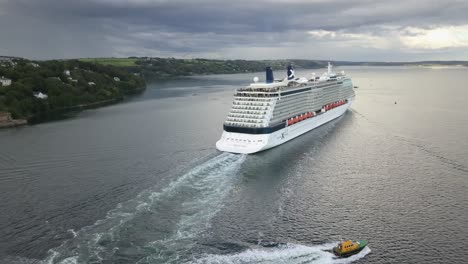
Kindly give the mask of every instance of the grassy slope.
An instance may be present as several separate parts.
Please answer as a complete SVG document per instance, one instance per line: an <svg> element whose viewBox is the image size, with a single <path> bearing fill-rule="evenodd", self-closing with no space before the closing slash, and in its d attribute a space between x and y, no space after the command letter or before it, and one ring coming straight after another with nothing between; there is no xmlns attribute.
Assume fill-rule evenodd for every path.
<svg viewBox="0 0 468 264"><path fill-rule="evenodd" d="M90 62L105 65L109 65L121 67L136 66L135 62L139 59L133 58L83 58L78 60L85 62Z"/></svg>

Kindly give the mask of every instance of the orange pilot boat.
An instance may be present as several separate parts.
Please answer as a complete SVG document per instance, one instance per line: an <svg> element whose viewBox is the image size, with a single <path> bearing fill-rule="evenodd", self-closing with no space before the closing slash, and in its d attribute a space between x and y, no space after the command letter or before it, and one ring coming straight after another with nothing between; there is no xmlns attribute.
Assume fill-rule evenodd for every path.
<svg viewBox="0 0 468 264"><path fill-rule="evenodd" d="M340 241L336 247L334 247L332 251L336 256L341 257L348 257L350 256L358 253L367 246L368 242L365 240L360 240L354 241L350 240L346 240L344 241Z"/></svg>

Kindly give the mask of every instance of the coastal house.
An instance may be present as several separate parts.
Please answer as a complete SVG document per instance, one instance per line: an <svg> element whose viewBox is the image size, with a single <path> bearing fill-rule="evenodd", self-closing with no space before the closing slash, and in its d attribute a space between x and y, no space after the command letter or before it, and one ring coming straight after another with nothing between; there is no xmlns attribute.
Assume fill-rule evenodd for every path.
<svg viewBox="0 0 468 264"><path fill-rule="evenodd" d="M93 82L88 82L88 85L90 86L94 86L97 85Z"/></svg>
<svg viewBox="0 0 468 264"><path fill-rule="evenodd" d="M116 81L119 82L120 80L120 78L119 77L115 77L113 78L115 82Z"/></svg>
<svg viewBox="0 0 468 264"><path fill-rule="evenodd" d="M31 62L31 64L30 62L31 66L34 66L32 67L36 68L40 67L39 64Z"/></svg>
<svg viewBox="0 0 468 264"><path fill-rule="evenodd" d="M3 75L1 78L0 76L0 80L1 86L10 86L12 82L12 80L4 77Z"/></svg>
<svg viewBox="0 0 468 264"><path fill-rule="evenodd" d="M70 76L71 74L69 70L65 70L64 73L66 76Z"/></svg>
<svg viewBox="0 0 468 264"><path fill-rule="evenodd" d="M48 97L48 95L46 94L41 93L43 92L38 92L33 94L36 98L41 99L47 99Z"/></svg>

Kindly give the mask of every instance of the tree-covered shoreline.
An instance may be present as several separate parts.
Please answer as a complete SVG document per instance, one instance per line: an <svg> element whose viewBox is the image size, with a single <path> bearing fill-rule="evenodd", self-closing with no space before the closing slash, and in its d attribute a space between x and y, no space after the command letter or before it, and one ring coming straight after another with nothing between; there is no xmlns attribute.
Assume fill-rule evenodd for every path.
<svg viewBox="0 0 468 264"><path fill-rule="evenodd" d="M119 101L125 96L142 91L145 87L145 81L141 76L133 74L119 67L79 61L79 60L32 61L21 59L15 59L2 63L0 67L0 75L11 80L11 86L0 86L0 112L9 112L16 119L31 119L38 115L44 115L50 112L55 113L72 109L83 108L88 105L99 104L100 102Z"/></svg>

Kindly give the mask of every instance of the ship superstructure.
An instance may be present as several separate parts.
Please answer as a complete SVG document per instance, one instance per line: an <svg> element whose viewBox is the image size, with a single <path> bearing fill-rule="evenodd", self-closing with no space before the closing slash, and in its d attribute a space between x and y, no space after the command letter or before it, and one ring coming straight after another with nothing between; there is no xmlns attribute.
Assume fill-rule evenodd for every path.
<svg viewBox="0 0 468 264"><path fill-rule="evenodd" d="M351 79L342 72L336 74L332 70L332 66L329 62L327 72L320 76L313 74L311 78L295 78L293 66L288 66L287 77L282 80L274 80L271 67L266 67L266 81L261 83L256 76L253 83L246 87L240 88L235 91L232 107L223 126L224 130L221 139L215 144L218 150L236 153L253 153L274 147L313 129L342 115L351 104L355 96Z"/></svg>

